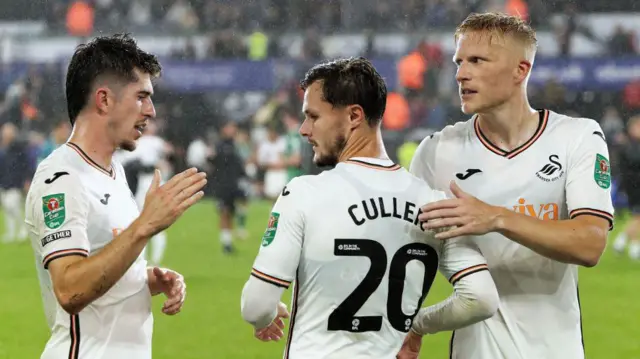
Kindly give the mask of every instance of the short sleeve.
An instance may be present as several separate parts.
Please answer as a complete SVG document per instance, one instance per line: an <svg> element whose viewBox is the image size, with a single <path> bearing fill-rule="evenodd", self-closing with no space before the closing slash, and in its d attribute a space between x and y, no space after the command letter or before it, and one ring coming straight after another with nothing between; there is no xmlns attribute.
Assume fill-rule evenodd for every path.
<svg viewBox="0 0 640 359"><path fill-rule="evenodd" d="M262 240L260 249L252 269L251 275L264 281L287 289L295 277L299 262L304 236L305 221L302 209L304 208L303 191L300 185L301 178L294 178L285 187L273 207Z"/></svg>
<svg viewBox="0 0 640 359"><path fill-rule="evenodd" d="M84 193L84 189L77 176L67 171L51 171L37 177L37 183L32 184L31 192L28 196L27 211L31 218L27 217L27 221L32 223L39 238L37 242L43 266L47 270L50 263L55 259L72 255L89 256L90 246L87 234L89 207L87 199Z"/></svg>
<svg viewBox="0 0 640 359"><path fill-rule="evenodd" d="M481 271L488 270L486 260L482 255L476 243L470 237L461 237L443 241L439 270L448 280L452 285L461 279L467 276Z"/></svg>
<svg viewBox="0 0 640 359"><path fill-rule="evenodd" d="M576 146L570 151L568 159L566 190L567 207L571 219L581 215L592 215L606 219L613 228L613 216L614 212L611 195L611 174L608 148L600 127L595 121L590 120L586 130L578 140Z"/></svg>
<svg viewBox="0 0 640 359"><path fill-rule="evenodd" d="M435 170L436 150L438 139L434 134L424 139L417 148L410 164L409 170L412 174L426 182L431 188L436 188L435 183Z"/></svg>

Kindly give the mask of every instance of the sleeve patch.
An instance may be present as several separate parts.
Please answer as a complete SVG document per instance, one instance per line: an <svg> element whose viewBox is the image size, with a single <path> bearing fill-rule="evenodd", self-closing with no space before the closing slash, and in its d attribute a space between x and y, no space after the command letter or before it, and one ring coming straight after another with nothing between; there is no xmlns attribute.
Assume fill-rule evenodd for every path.
<svg viewBox="0 0 640 359"><path fill-rule="evenodd" d="M270 245L273 241L275 237L279 220L280 214L276 212L272 212L270 216L267 228L263 236L262 241L262 246L265 247Z"/></svg>
<svg viewBox="0 0 640 359"><path fill-rule="evenodd" d="M42 248L43 247L50 243L60 239L66 238L70 238L71 236L71 230L62 230L48 235L41 239Z"/></svg>
<svg viewBox="0 0 640 359"><path fill-rule="evenodd" d="M42 197L42 205L44 220L46 226L51 229L56 229L60 227L64 222L66 218L65 197L65 193L59 193L57 194L48 195Z"/></svg>
<svg viewBox="0 0 640 359"><path fill-rule="evenodd" d="M611 184L611 176L609 160L604 156L597 153L594 165L594 180L598 186L604 189L608 189Z"/></svg>

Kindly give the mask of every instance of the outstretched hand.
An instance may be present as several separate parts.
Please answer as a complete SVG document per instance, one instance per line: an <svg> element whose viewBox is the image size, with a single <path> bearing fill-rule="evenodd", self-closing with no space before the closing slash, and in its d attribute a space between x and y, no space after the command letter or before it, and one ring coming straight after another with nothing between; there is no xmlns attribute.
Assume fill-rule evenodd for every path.
<svg viewBox="0 0 640 359"><path fill-rule="evenodd" d="M183 276L176 272L171 270L154 267L153 269L153 273L156 279L156 290L162 293L164 293L167 298L163 306L162 311L165 314L170 315L174 315L180 312L186 297L186 285Z"/></svg>
<svg viewBox="0 0 640 359"><path fill-rule="evenodd" d="M425 230L432 230L437 232L436 239L448 239L466 235L482 235L496 230L499 216L504 209L500 207L490 205L465 192L453 180L450 185L450 189L455 198L442 200L427 204L421 208L422 213L418 217L422 225Z"/></svg>
<svg viewBox="0 0 640 359"><path fill-rule="evenodd" d="M270 341L279 341L284 335L284 327L285 327L283 319L289 318L290 315L285 304L281 302L278 306L276 318L266 327L255 331L254 335L258 339L265 342Z"/></svg>

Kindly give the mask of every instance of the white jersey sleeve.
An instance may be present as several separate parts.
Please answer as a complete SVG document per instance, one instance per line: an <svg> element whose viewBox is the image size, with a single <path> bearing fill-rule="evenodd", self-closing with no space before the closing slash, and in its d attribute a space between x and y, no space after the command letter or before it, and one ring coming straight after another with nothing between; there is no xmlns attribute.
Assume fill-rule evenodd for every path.
<svg viewBox="0 0 640 359"><path fill-rule="evenodd" d="M420 310L413 322L412 330L420 335L436 333L441 331L458 329L490 318L497 310L499 303L497 289L489 272L486 262L479 249L470 238L465 237L444 241L440 261L440 271L454 287L454 293L444 301Z"/></svg>
<svg viewBox="0 0 640 359"><path fill-rule="evenodd" d="M305 220L302 209L304 208L303 194L304 190L301 185L301 178L294 178L285 187L273 207L268 224L262 239L261 247L254 263L251 275L266 282L282 287L287 288L295 278L296 271L299 263L304 234Z"/></svg>
<svg viewBox="0 0 640 359"><path fill-rule="evenodd" d="M453 285L461 279L471 274L483 271L488 270L487 264L478 247L472 239L468 237L460 237L444 241L442 247L439 270L447 279Z"/></svg>
<svg viewBox="0 0 640 359"><path fill-rule="evenodd" d="M88 256L90 249L90 245L87 234L89 206L83 186L75 174L64 171L51 172L43 174L47 178L33 185L33 193L29 196L27 211L31 214L26 219L32 221L38 233L38 244L44 268L48 270L48 265L54 260L61 257L72 255Z"/></svg>
<svg viewBox="0 0 640 359"><path fill-rule="evenodd" d="M438 188L435 184L435 162L437 145L439 138L439 134L434 134L424 139L417 148L410 164L409 171L417 177L423 180L432 188Z"/></svg>
<svg viewBox="0 0 640 359"><path fill-rule="evenodd" d="M604 218L609 221L611 228L613 224L613 208L611 196L611 175L608 150L601 127L595 121L586 119L576 119L576 121L588 121L582 134L573 148L569 150L566 189L567 208L571 219L580 215L592 215Z"/></svg>

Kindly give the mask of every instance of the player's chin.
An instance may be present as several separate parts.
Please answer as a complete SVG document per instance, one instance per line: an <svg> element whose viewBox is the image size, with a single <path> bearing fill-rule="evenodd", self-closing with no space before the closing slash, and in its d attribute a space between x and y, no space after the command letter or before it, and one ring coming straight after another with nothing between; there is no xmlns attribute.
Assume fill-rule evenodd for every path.
<svg viewBox="0 0 640 359"><path fill-rule="evenodd" d="M477 112L478 106L474 106L474 104L464 101L461 104L461 110L465 115L469 115L473 114Z"/></svg>
<svg viewBox="0 0 640 359"><path fill-rule="evenodd" d="M125 140L121 142L119 148L123 150L131 152L135 150L137 146L137 144L135 140L131 139L132 140Z"/></svg>
<svg viewBox="0 0 640 359"><path fill-rule="evenodd" d="M337 157L329 155L324 155L317 152L314 155L313 162L319 167L331 167L336 165L337 163Z"/></svg>
<svg viewBox="0 0 640 359"><path fill-rule="evenodd" d="M470 115L479 113L483 112L489 108L492 107L485 104L479 103L471 101L463 101L461 105L461 111L466 115Z"/></svg>

